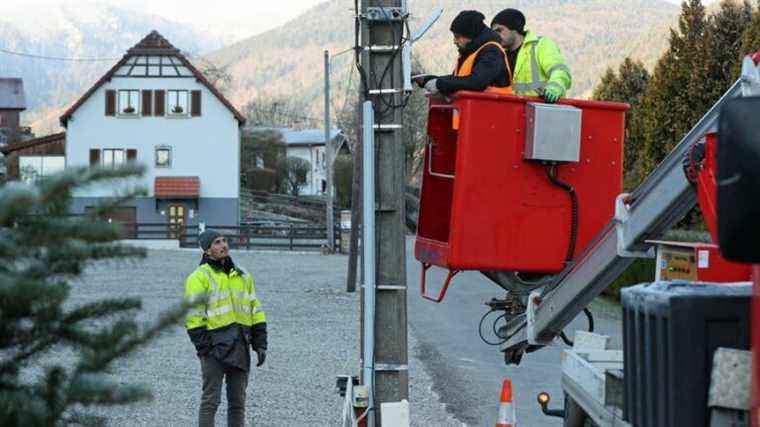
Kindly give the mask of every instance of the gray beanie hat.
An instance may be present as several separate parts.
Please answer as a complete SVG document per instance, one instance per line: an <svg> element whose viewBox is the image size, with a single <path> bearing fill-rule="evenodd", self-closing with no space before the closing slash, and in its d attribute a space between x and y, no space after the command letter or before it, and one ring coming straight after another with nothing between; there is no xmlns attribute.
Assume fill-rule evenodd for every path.
<svg viewBox="0 0 760 427"><path fill-rule="evenodd" d="M219 232L212 229L205 229L200 235L198 239L199 244L200 248L204 251L208 250L216 238L217 238L223 235Z"/></svg>

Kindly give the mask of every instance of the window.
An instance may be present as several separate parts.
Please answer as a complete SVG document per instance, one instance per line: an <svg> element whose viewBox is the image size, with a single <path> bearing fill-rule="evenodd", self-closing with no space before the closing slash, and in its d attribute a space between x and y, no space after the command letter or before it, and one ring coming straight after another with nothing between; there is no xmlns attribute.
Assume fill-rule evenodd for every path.
<svg viewBox="0 0 760 427"><path fill-rule="evenodd" d="M125 150L121 149L102 149L102 165L105 167L110 167L115 168L125 163Z"/></svg>
<svg viewBox="0 0 760 427"><path fill-rule="evenodd" d="M155 162L155 167L171 167L171 147L163 146L156 147Z"/></svg>
<svg viewBox="0 0 760 427"><path fill-rule="evenodd" d="M119 90L118 105L118 110L120 115L135 115L139 114L140 94L140 90Z"/></svg>
<svg viewBox="0 0 760 427"><path fill-rule="evenodd" d="M258 168L264 168L265 166L263 155L259 154L256 154L255 159L255 167Z"/></svg>
<svg viewBox="0 0 760 427"><path fill-rule="evenodd" d="M184 90L167 90L167 109L169 115L180 116L184 116L188 114L188 91Z"/></svg>
<svg viewBox="0 0 760 427"><path fill-rule="evenodd" d="M64 156L19 156L19 172L21 180L25 182L33 182L64 170L65 166L65 160Z"/></svg>

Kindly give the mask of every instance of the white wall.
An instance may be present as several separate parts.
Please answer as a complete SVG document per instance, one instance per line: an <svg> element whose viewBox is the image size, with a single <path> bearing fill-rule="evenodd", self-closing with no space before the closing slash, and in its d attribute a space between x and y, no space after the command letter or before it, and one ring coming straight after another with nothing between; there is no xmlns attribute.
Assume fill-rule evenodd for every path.
<svg viewBox="0 0 760 427"><path fill-rule="evenodd" d="M301 187L301 194L306 195L320 195L322 188L321 184L322 180L326 180L325 170L322 166L322 158L324 154L324 146L287 146L287 157L298 157L307 160L311 165L311 170L307 177L307 181L305 185ZM319 153L319 162L317 162L317 153Z"/></svg>
<svg viewBox="0 0 760 427"><path fill-rule="evenodd" d="M66 150L67 167L89 166L89 149L97 148L137 149L137 161L147 166L146 175L138 182L149 190L149 196L153 196L154 177L159 176L199 176L201 197L239 197L239 127L234 115L208 89L193 78L115 78L104 84L82 105L78 108L68 122ZM202 115L198 117L131 117L105 116L105 93L107 89L202 90ZM155 147L161 145L172 146L172 164L170 168L155 168ZM75 195L79 197L107 197L113 195L115 187L107 185L99 185L79 191Z"/></svg>

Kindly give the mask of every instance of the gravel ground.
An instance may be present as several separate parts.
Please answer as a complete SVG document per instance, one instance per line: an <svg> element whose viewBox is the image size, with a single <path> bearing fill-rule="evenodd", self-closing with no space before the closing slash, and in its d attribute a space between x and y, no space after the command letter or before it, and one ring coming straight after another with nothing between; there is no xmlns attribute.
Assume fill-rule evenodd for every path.
<svg viewBox="0 0 760 427"><path fill-rule="evenodd" d="M248 425L260 426L338 426L343 402L335 391L335 377L340 374L357 374L359 370L359 296L344 292L347 257L307 254L233 251L232 256L237 264L253 272L259 296L267 313L270 343L266 364L261 368L254 368L248 389L247 408ZM194 426L200 395L200 367L193 348L182 327L176 326L146 348L114 365L113 375L120 381L150 385L155 396L152 401L128 407L98 408L95 412L107 416L113 426ZM197 251L177 250L173 251L150 251L147 259L138 262L98 264L90 268L74 289L70 302L77 304L104 298L138 296L143 298L143 309L138 319L147 322L181 299L184 277L194 269L199 257ZM461 426L445 410L432 390L432 381L418 357L423 354L416 339L410 333L410 394L412 426ZM217 417L217 425L226 425L226 410L224 400ZM57 360L72 358L69 352L55 354Z"/></svg>

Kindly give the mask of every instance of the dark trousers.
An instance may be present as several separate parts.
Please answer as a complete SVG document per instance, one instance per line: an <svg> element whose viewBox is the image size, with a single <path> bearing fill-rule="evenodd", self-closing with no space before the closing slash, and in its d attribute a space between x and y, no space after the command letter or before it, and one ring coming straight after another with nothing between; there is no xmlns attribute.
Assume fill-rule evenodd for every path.
<svg viewBox="0 0 760 427"><path fill-rule="evenodd" d="M214 427L214 420L217 409L221 401L222 383L225 382L228 405L228 427L245 427L245 399L248 380L248 372L235 368L226 368L211 356L202 356L201 365L203 381L201 402L199 412L199 427Z"/></svg>

